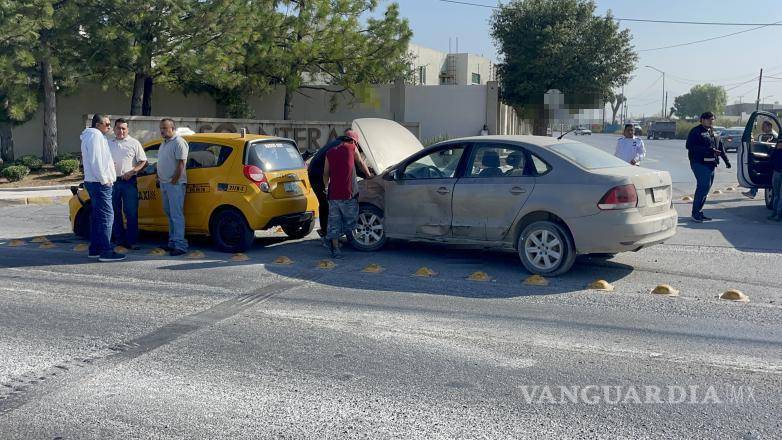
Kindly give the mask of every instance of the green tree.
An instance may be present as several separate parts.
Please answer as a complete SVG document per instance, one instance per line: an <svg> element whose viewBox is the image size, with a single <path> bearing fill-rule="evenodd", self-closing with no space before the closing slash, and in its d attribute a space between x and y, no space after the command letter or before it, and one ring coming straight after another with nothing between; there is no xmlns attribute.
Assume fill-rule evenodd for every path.
<svg viewBox="0 0 782 440"><path fill-rule="evenodd" d="M491 19L492 34L503 59L498 65L503 100L515 108L522 116L533 120L533 134L545 135L547 118L543 95L552 88L564 92L566 104L575 109L599 106L613 90L628 82L638 57L632 48L630 30L621 30L609 11L606 17L595 16L596 5L592 0L514 0L496 10Z"/></svg>
<svg viewBox="0 0 782 440"><path fill-rule="evenodd" d="M153 86L158 83L175 88L197 80L215 84L235 84L240 80L233 74L235 66L242 54L242 36L249 24L249 1L215 0L154 0L142 1L112 0L87 0L82 9L85 19L79 33L84 58L96 76L104 83L129 90L131 98L130 115L151 115Z"/></svg>
<svg viewBox="0 0 782 440"><path fill-rule="evenodd" d="M682 118L691 118L696 117L705 112L710 111L716 114L723 114L727 101L727 96L724 87L710 84L700 84L691 88L689 92L675 98L674 103L675 113Z"/></svg>
<svg viewBox="0 0 782 440"><path fill-rule="evenodd" d="M0 0L0 157L3 161L10 162L14 160L14 144L12 134L12 127L27 121L33 116L37 109L39 100L37 74L37 64L35 54L39 36L38 30L45 26L51 26L50 14L39 14L40 9L48 7L46 2L36 1L27 2Z"/></svg>
<svg viewBox="0 0 782 440"><path fill-rule="evenodd" d="M252 82L259 82L270 75L273 83L285 87L284 118L289 119L293 105L293 94L309 89L324 90L332 93L332 106L336 106L336 94L346 92L355 100L362 101L369 99L370 85L390 82L409 75L410 66L407 53L407 49L412 33L406 19L400 18L398 4L391 3L380 18L368 18L362 21L363 15L376 11L378 0L279 0L276 7L285 11L273 39L274 44L270 52L261 51L248 56L248 64L256 67L247 71ZM273 63L267 64L269 54Z"/></svg>

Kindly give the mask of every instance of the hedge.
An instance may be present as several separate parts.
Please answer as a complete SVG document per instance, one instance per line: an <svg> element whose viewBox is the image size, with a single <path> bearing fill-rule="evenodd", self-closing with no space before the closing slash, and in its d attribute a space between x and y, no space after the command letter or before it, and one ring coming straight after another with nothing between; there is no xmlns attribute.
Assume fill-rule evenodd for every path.
<svg viewBox="0 0 782 440"><path fill-rule="evenodd" d="M1 175L6 178L10 181L17 181L21 180L30 173L30 169L23 165L12 165L2 170Z"/></svg>
<svg viewBox="0 0 782 440"><path fill-rule="evenodd" d="M65 159L67 160L62 160L55 163L55 168L64 175L68 176L74 173L79 167L79 161L74 159Z"/></svg>

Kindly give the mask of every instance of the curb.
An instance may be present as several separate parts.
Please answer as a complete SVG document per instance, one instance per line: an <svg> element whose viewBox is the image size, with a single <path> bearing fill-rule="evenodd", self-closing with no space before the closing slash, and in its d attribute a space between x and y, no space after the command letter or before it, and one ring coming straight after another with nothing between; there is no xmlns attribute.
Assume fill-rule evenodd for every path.
<svg viewBox="0 0 782 440"><path fill-rule="evenodd" d="M42 197L34 196L32 197L24 197L5 199L0 199L0 207L26 205L50 205L57 204L64 205L68 203L72 196L54 196Z"/></svg>
<svg viewBox="0 0 782 440"><path fill-rule="evenodd" d="M77 183L74 185L56 185L48 186L28 187L0 188L0 192L11 192L34 191L60 190L69 190L71 186L76 186L79 184Z"/></svg>

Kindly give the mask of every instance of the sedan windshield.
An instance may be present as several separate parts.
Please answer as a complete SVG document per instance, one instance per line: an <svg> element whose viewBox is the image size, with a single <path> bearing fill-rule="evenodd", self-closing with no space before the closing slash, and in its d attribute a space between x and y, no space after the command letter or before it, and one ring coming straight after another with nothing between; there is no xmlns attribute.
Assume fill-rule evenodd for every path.
<svg viewBox="0 0 782 440"><path fill-rule="evenodd" d="M555 152L581 167L589 170L594 169L618 167L628 166L628 163L614 156L594 147L581 143L565 143L561 144L553 144L548 147Z"/></svg>

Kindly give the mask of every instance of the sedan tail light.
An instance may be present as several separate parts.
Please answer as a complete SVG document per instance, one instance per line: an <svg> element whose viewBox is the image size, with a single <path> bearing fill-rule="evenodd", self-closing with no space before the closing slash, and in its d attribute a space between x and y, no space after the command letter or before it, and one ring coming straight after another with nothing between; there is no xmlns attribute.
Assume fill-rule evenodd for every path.
<svg viewBox="0 0 782 440"><path fill-rule="evenodd" d="M263 171L259 168L253 165L245 165L243 170L245 177L254 183L264 192L269 192L270 188L268 181Z"/></svg>
<svg viewBox="0 0 782 440"><path fill-rule="evenodd" d="M617 186L607 192L598 203L598 208L602 210L616 210L632 208L636 207L638 201L636 189L632 183L627 185Z"/></svg>
<svg viewBox="0 0 782 440"><path fill-rule="evenodd" d="M727 137L727 142L733 142L733 137Z"/></svg>

